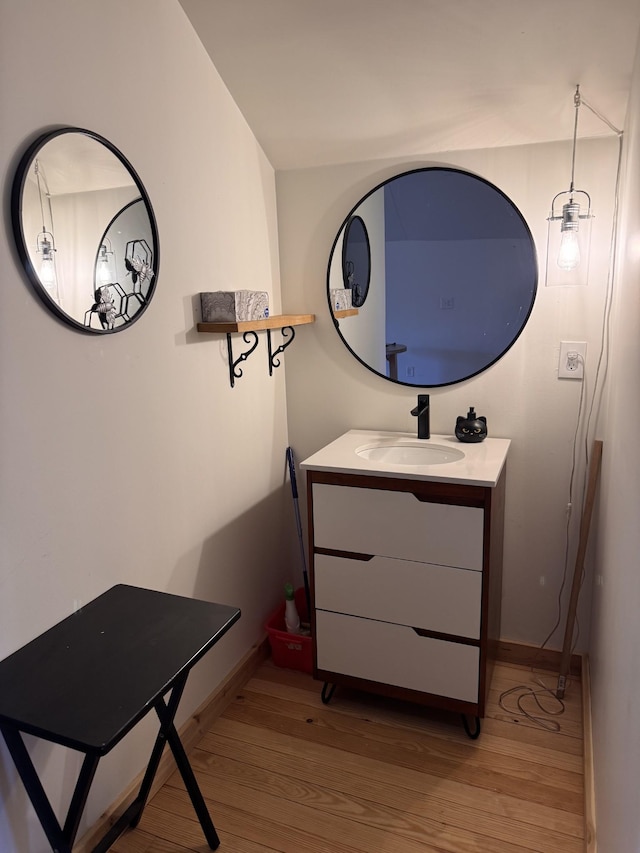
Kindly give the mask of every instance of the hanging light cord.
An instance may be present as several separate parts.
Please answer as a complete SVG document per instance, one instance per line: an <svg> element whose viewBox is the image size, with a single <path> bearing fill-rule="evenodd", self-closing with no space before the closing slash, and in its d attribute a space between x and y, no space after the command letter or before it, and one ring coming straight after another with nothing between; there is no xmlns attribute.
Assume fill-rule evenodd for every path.
<svg viewBox="0 0 640 853"><path fill-rule="evenodd" d="M49 197L48 187L46 182L46 178L38 160L36 158L34 169L36 177L41 212L42 228L43 233L46 233L44 208L43 203L43 192L41 184L41 174L42 176L42 182L45 188L44 191L47 197Z"/></svg>
<svg viewBox="0 0 640 853"><path fill-rule="evenodd" d="M570 187L569 191L571 199L573 201L575 164L576 149L577 135L579 111L581 103L581 98L579 90L579 85L578 83L574 96L575 114L574 123L573 144L572 153L571 176Z"/></svg>
<svg viewBox="0 0 640 853"><path fill-rule="evenodd" d="M588 103L581 95L576 95L579 97L580 103L589 109L593 114L610 128L616 135L621 136L623 135L623 131L614 126L606 117Z"/></svg>
<svg viewBox="0 0 640 853"><path fill-rule="evenodd" d="M578 83L574 96L575 115L574 122L572 157L571 171L570 194L574 193L574 185L575 163L579 110L582 105L589 109L593 115L594 115L605 124L619 137L623 136L623 131L614 126L606 117L587 102L582 96L580 92L580 86Z"/></svg>
<svg viewBox="0 0 640 853"><path fill-rule="evenodd" d="M47 200L47 204L49 219L51 226L50 232L54 242L54 249L55 249L54 226L52 205L51 202L51 196L43 166L36 158L34 168L38 190L42 222L42 229L43 233L47 232L45 221L45 215L43 201L43 195ZM44 186L44 194L41 185L41 179Z"/></svg>

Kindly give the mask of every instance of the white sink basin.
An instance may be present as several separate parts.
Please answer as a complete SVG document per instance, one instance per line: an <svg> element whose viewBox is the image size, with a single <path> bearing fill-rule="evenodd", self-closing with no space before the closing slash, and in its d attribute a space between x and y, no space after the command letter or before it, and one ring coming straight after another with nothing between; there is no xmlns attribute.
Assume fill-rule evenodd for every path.
<svg viewBox="0 0 640 853"><path fill-rule="evenodd" d="M363 445L356 448L355 453L363 459L384 464L414 466L421 465L440 465L459 461L465 457L465 453L458 449L442 445L428 443L428 440L380 442Z"/></svg>
<svg viewBox="0 0 640 853"><path fill-rule="evenodd" d="M430 439L418 440L415 433L356 429L348 431L317 451L301 463L302 470L328 471L363 476L370 476L495 487L505 463L510 443L508 439L488 437L483 442L463 444L452 435L432 435Z"/></svg>

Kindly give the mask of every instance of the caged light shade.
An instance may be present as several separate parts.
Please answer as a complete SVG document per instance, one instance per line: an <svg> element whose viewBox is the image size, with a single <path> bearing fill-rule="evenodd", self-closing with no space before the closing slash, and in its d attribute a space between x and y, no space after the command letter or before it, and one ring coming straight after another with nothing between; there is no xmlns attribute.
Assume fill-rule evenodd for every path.
<svg viewBox="0 0 640 853"><path fill-rule="evenodd" d="M561 192L555 196L552 203L552 209L548 219L546 270L546 285L586 285L588 280L591 234L591 222L593 215L589 193L579 190ZM563 204L563 197L568 199Z"/></svg>
<svg viewBox="0 0 640 853"><path fill-rule="evenodd" d="M557 193L552 201L548 224L546 268L545 284L549 286L558 285L586 285L588 281L592 213L590 196L586 191L575 189L574 179L578 116L582 101L578 85L574 96L575 114L572 153L571 178L568 190Z"/></svg>

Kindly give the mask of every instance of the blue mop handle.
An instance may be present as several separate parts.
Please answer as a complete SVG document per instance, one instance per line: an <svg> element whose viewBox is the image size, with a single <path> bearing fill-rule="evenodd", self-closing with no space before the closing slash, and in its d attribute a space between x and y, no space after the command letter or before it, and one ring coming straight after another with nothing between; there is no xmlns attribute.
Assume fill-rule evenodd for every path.
<svg viewBox="0 0 640 853"><path fill-rule="evenodd" d="M304 586L308 613L309 617L311 613L310 592L303 539L303 535L298 500L298 494L296 478L294 457L292 448L288 447L286 451L286 456L288 464L293 498L296 524L301 556Z"/></svg>
<svg viewBox="0 0 640 853"><path fill-rule="evenodd" d="M295 470L295 465L294 461L292 448L288 447L286 451L291 483L292 491L293 496L294 500L298 500L298 494Z"/></svg>

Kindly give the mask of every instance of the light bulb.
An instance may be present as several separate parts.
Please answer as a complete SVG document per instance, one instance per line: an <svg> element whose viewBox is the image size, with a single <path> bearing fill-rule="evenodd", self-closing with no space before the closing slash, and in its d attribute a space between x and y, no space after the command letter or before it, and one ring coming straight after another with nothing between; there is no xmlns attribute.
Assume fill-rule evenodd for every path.
<svg viewBox="0 0 640 853"><path fill-rule="evenodd" d="M109 284L111 281L111 276L109 267L107 259L105 258L100 260L98 274L99 279L102 284Z"/></svg>
<svg viewBox="0 0 640 853"><path fill-rule="evenodd" d="M55 274L53 262L53 258L49 255L44 257L40 269L40 278L43 284L52 284L55 279Z"/></svg>
<svg viewBox="0 0 640 853"><path fill-rule="evenodd" d="M574 270L580 263L580 250L577 230L573 229L562 231L561 238L560 247L557 260L558 267L566 271Z"/></svg>
<svg viewBox="0 0 640 853"><path fill-rule="evenodd" d="M53 259L53 244L48 238L47 232L43 230L42 234L38 242L38 246L37 251L42 254L42 259L40 267L40 280L45 286L55 283L55 271Z"/></svg>
<svg viewBox="0 0 640 853"><path fill-rule="evenodd" d="M112 280L110 267L109 264L109 254L105 245L103 244L100 248L97 271L97 277L101 284L110 284Z"/></svg>
<svg viewBox="0 0 640 853"><path fill-rule="evenodd" d="M557 263L560 268L566 271L570 271L576 268L580 262L580 249L578 239L578 233L580 213L580 205L574 199L572 194L569 202L563 205L561 232L561 239Z"/></svg>

